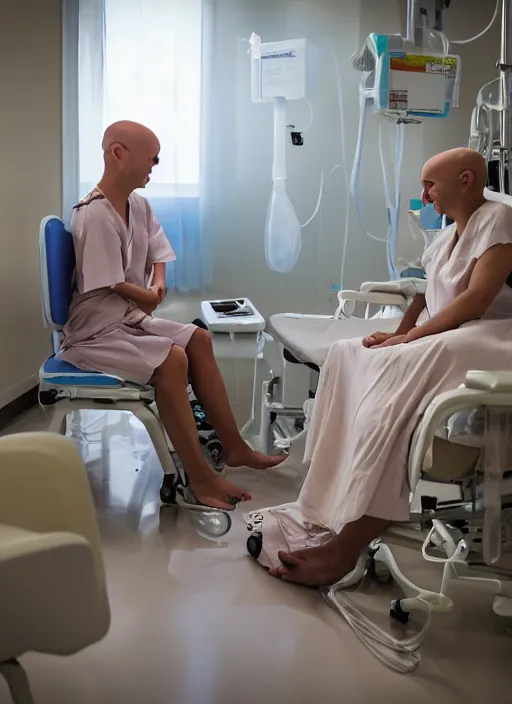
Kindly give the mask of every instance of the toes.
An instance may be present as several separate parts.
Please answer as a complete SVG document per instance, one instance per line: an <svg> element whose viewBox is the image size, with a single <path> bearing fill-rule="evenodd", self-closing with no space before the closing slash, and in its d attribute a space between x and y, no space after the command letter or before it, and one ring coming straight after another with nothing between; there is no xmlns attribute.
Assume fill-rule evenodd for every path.
<svg viewBox="0 0 512 704"><path fill-rule="evenodd" d="M252 498L251 494L233 484L228 483L225 488L226 493L235 500L244 502L245 501L250 501Z"/></svg>
<svg viewBox="0 0 512 704"><path fill-rule="evenodd" d="M207 506L205 507L215 508L227 511L234 511L234 506L218 498L207 496L209 497L196 496L197 501L202 505Z"/></svg>

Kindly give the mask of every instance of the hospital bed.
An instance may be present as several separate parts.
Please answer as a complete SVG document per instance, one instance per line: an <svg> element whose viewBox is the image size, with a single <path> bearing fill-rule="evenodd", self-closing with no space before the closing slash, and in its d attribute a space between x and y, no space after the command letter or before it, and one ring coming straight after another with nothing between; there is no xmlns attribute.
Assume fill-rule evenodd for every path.
<svg viewBox="0 0 512 704"><path fill-rule="evenodd" d="M196 513L203 533L212 538L220 537L230 531L231 519L227 512L195 504L188 490L186 475L182 471L172 444L159 418L154 400L154 389L150 386L142 386L112 375L82 370L59 358L57 353L62 339L62 332L67 321L71 302L75 263L75 256L72 236L66 229L61 219L55 216L47 216L40 222L39 245L44 325L52 332L53 353L42 364L39 374L40 387L39 396L40 405L50 417L50 432L66 434L66 419L70 414L86 410L100 411L113 410L130 412L144 424L165 474L159 494L163 505L178 505Z"/></svg>
<svg viewBox="0 0 512 704"><path fill-rule="evenodd" d="M269 319L266 330L262 337L264 343L262 355L271 370L270 378L262 382L260 403L256 401L257 388L254 389L255 398L253 402L254 416L252 421L244 430L244 435L265 454L272 454L275 449L287 451L305 432L306 415L304 405L315 393L320 369L333 342L338 340L365 336L376 331L391 332L396 330L404 313L417 293L425 293L426 281L418 278L405 278L397 281L383 282L364 282L359 291L343 290L338 293L338 307L333 315L303 315L295 313L276 314Z"/></svg>

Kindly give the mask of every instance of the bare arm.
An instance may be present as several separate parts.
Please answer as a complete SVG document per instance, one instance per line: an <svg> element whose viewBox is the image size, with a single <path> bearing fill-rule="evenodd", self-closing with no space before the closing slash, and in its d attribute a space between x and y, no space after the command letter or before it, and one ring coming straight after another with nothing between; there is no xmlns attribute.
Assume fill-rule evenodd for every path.
<svg viewBox="0 0 512 704"><path fill-rule="evenodd" d="M458 296L443 310L424 324L411 330L407 335L405 341L410 342L428 336L437 334L457 328L465 323L478 319L484 316L512 272L512 244L499 244L488 249L479 259L474 262L468 288Z"/></svg>
<svg viewBox="0 0 512 704"><path fill-rule="evenodd" d="M154 266L152 285L157 285L165 287L165 283L166 265L165 263L155 263Z"/></svg>
<svg viewBox="0 0 512 704"><path fill-rule="evenodd" d="M423 294L417 294L409 307L406 311L402 320L398 328L394 334L397 336L407 334L414 329L415 326L420 315L424 309L426 304L425 297Z"/></svg>
<svg viewBox="0 0 512 704"><path fill-rule="evenodd" d="M152 283L151 290L155 291L158 296L160 302L162 302L165 297L166 291L166 263L155 263L154 266Z"/></svg>

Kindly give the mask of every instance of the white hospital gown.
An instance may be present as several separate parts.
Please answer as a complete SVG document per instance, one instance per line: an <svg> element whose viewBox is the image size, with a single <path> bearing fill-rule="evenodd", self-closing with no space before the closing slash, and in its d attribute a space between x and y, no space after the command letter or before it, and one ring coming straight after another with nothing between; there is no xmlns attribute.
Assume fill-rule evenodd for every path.
<svg viewBox="0 0 512 704"><path fill-rule="evenodd" d="M71 223L76 256L76 285L59 357L82 369L109 373L140 384L148 384L154 372L165 360L173 343L185 348L196 330L195 325L178 323L147 315L136 305L112 291L110 287L126 282L146 288L155 263L174 261L175 256L164 232L154 215L146 199L134 193L129 196L128 227L100 190L96 188L74 208Z"/></svg>
<svg viewBox="0 0 512 704"><path fill-rule="evenodd" d="M405 521L409 515L409 490L407 482L407 460L409 441L421 415L436 395L460 385L469 369L493 370L512 369L512 289L505 284L484 317L447 332L422 338L414 342L380 349L365 349L361 339L341 340L332 344L322 371L307 440L305 460L312 463L297 502L248 515L246 521L263 532L263 551L258 560L267 567L278 565L277 552L322 543L348 523L367 515L393 521ZM447 227L424 253L423 262L427 275L426 306L418 325L439 313L467 288L474 261L495 244L512 244L512 207L488 201L473 214L451 253L456 226Z"/></svg>

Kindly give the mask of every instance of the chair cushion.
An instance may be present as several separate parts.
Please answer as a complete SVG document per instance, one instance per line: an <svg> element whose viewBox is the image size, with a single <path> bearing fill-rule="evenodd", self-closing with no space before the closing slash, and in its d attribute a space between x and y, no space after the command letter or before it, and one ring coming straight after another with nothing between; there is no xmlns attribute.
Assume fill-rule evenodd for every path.
<svg viewBox="0 0 512 704"><path fill-rule="evenodd" d="M40 376L47 384L87 387L115 387L119 388L123 384L120 380L114 377L94 371L84 371L52 354L44 363L41 369Z"/></svg>

